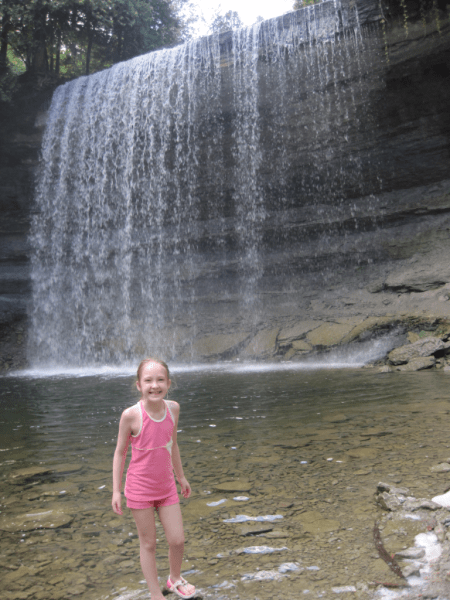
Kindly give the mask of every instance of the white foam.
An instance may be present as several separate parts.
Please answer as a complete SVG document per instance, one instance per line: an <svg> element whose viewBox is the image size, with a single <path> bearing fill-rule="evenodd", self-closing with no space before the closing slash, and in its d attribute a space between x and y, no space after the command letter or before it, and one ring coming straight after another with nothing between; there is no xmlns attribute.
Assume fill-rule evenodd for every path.
<svg viewBox="0 0 450 600"><path fill-rule="evenodd" d="M385 355L388 350L395 346L396 334L390 334L376 340L357 344L300 362L285 361L281 362L242 362L238 360L215 363L196 363L184 364L170 363L170 371L175 374L207 372L240 373L251 373L285 371L303 371L329 369L350 369L359 368ZM138 360L136 364L83 366L75 367L64 365L53 365L37 367L11 372L4 375L5 377L14 376L34 379L47 378L72 378L98 376L109 378L135 376Z"/></svg>
<svg viewBox="0 0 450 600"><path fill-rule="evenodd" d="M432 498L432 501L438 504L443 507L450 508L450 489L448 492L442 495L439 495Z"/></svg>
<svg viewBox="0 0 450 600"><path fill-rule="evenodd" d="M423 559L414 561L414 564L420 565L420 577L412 576L407 578L408 584L412 587L420 588L425 586L427 582L424 576L428 575L432 570L432 563L438 559L442 552L442 548L435 534L431 532L418 534L415 538L415 546L425 549L425 555ZM408 590L403 590L399 591L383 588L377 592L377 598L384 600L397 600L408 594Z"/></svg>

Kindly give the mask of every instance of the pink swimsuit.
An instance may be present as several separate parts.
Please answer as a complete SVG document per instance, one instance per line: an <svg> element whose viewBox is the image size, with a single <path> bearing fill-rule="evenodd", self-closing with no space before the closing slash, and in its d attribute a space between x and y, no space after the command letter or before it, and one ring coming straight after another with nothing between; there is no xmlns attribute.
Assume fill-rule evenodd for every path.
<svg viewBox="0 0 450 600"><path fill-rule="evenodd" d="M161 420L155 420L147 414L140 401L138 405L141 416L141 425L139 433L135 436L131 435L132 457L127 471L126 482L124 492L128 500L139 502L176 498L171 504L178 502L177 490L173 470L171 451L172 447L172 435L175 422L168 402L164 400L165 408L165 414Z"/></svg>

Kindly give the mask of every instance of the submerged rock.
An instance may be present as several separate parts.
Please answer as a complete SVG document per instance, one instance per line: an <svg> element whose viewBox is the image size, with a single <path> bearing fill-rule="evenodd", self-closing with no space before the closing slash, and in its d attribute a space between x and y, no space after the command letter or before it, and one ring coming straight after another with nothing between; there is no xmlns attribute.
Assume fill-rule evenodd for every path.
<svg viewBox="0 0 450 600"><path fill-rule="evenodd" d="M237 479L233 481L222 483L214 485L214 489L217 491L228 492L247 492L251 490L252 486L250 482Z"/></svg>
<svg viewBox="0 0 450 600"><path fill-rule="evenodd" d="M12 516L4 515L0 518L0 530L10 532L30 531L40 529L55 529L61 527L67 526L73 521L74 517L56 509L39 512L31 512Z"/></svg>

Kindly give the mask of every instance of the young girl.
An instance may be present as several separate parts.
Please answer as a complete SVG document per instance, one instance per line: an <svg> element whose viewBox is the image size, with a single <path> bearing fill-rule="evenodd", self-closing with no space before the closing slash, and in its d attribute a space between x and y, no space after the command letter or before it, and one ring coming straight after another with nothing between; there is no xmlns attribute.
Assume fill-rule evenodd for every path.
<svg viewBox="0 0 450 600"><path fill-rule="evenodd" d="M164 399L171 385L168 366L162 360L147 358L140 363L137 373L137 388L142 396L138 403L124 411L120 419L118 439L113 462L113 486L112 507L115 513L121 515L121 483L129 441L132 447L132 457L128 468L124 493L136 523L140 542L140 558L142 570L151 594L151 600L165 600L158 583L156 563L156 531L154 511L158 512L169 546L169 558L170 572L166 588L183 598L192 598L195 594L195 587L189 584L181 575L181 569L184 546L184 536L180 506L174 476L174 471L185 499L190 496L191 488L184 475L177 440L177 427L180 409L178 403Z"/></svg>

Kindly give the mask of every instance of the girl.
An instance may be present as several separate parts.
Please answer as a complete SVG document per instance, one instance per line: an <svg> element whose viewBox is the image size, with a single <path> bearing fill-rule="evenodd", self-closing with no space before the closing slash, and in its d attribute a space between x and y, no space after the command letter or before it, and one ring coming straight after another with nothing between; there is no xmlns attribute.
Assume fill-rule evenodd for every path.
<svg viewBox="0 0 450 600"><path fill-rule="evenodd" d="M140 542L140 558L142 570L148 585L152 600L165 600L158 583L156 563L156 531L154 511L158 512L169 546L169 558L170 572L167 584L168 589L184 599L192 598L195 594L195 587L189 584L181 575L181 569L184 546L184 536L180 506L174 476L174 472L181 487L182 495L187 499L191 493L191 488L184 475L177 440L177 427L180 409L179 403L163 399L171 386L168 366L162 360L147 358L140 363L137 373L137 388L142 396L138 403L124 411L120 419L118 439L113 462L113 486L112 507L115 513L121 515L121 483L129 441L132 447L132 457L128 469L124 493L136 523Z"/></svg>

